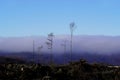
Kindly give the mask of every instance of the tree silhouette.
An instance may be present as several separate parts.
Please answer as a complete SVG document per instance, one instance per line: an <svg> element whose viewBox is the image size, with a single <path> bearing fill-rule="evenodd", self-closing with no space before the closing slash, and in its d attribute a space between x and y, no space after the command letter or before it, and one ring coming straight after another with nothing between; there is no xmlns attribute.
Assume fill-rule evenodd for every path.
<svg viewBox="0 0 120 80"><path fill-rule="evenodd" d="M50 54L51 52L50 59L50 63L52 66L53 62L53 39L54 35L55 34L52 33L48 34L48 36L47 40L49 40L45 43L48 45L48 49L50 49Z"/></svg>
<svg viewBox="0 0 120 80"><path fill-rule="evenodd" d="M72 63L72 57L73 49L72 51L73 46L72 48L73 38L73 33L75 29L75 24L76 23L72 22L71 21L70 26L71 37L70 44L70 59Z"/></svg>

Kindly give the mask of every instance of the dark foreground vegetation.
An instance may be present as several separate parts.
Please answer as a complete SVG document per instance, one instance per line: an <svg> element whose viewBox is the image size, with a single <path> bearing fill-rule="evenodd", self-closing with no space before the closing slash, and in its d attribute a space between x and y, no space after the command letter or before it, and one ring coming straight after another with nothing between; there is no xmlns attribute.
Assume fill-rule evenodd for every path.
<svg viewBox="0 0 120 80"><path fill-rule="evenodd" d="M120 69L119 67L109 66L102 64L89 64L84 60L79 60L81 61L71 63L64 65L54 65L48 66L37 64L13 64L9 63L5 64L0 64L0 80L120 80Z"/></svg>

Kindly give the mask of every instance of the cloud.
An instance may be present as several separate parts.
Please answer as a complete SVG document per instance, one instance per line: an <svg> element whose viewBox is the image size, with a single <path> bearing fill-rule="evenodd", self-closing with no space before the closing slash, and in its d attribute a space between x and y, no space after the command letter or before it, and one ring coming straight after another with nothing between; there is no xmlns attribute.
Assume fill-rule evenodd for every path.
<svg viewBox="0 0 120 80"><path fill-rule="evenodd" d="M77 36L74 36L73 41L73 51L78 53L83 52L97 53L104 54L119 53L120 51L120 36L114 36L116 37L110 36L96 36L88 35L90 36L86 35L81 35ZM0 41L0 50L3 51L17 52L28 51L32 51L33 45L33 39L35 42L35 48L36 52L38 51L37 48L41 45L43 45L44 46L42 50L42 52L49 52L48 48L47 50L47 45L44 43L47 41L47 37L39 36L35 36L31 37L19 37L3 38L1 36ZM67 52L71 51L70 50L70 36L66 35L62 35L62 36L59 35L54 37L54 42L53 51L56 53L63 53L63 49L64 50L62 46L61 45L63 42L63 40L67 40L67 44L66 42L67 48Z"/></svg>

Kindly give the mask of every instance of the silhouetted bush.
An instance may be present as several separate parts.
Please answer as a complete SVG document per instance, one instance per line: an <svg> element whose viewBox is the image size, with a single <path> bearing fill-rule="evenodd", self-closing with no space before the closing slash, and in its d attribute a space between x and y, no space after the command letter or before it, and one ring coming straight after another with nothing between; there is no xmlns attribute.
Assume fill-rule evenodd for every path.
<svg viewBox="0 0 120 80"><path fill-rule="evenodd" d="M99 64L90 64L86 62L88 61L82 60L78 61L80 62L73 62L69 64L65 65L51 66L45 66L38 64L0 64L0 80L120 80L120 68L108 67L107 65Z"/></svg>

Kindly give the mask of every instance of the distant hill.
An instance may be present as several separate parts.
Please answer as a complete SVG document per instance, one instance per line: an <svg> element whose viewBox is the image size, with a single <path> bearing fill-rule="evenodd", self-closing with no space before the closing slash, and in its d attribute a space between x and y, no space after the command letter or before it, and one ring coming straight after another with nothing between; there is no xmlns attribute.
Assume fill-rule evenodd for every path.
<svg viewBox="0 0 120 80"><path fill-rule="evenodd" d="M37 63L43 63L41 64L45 63L43 64L49 64L50 60L50 54L45 53L42 55L34 53L36 54L34 54L30 52L22 52L18 53L0 53L0 57L1 56L5 56L3 58L1 57L0 59L1 63L3 60L3 62L5 61L9 61L13 62L12 61L16 63L20 61L21 64L21 61L29 62L33 61ZM102 63L114 65L120 65L120 57L119 59L120 54L119 53L117 54L106 55L102 54L84 53L75 53L71 56L73 56L73 61L79 61L81 59L86 59L88 62L93 63L98 63L96 62ZM66 63L70 62L70 55L68 52L66 55L62 54L54 54L53 57L54 63L59 64L63 64L65 61ZM68 57L63 57L66 56ZM10 59L12 60L7 60Z"/></svg>
<svg viewBox="0 0 120 80"><path fill-rule="evenodd" d="M8 57L0 56L0 64L4 64L13 63L20 64L27 63L25 61L21 59L13 58Z"/></svg>

